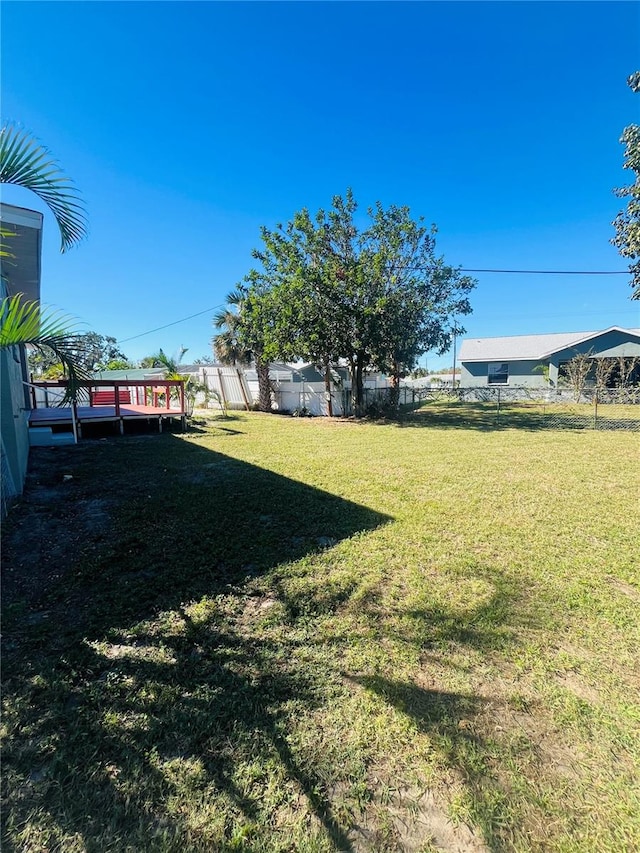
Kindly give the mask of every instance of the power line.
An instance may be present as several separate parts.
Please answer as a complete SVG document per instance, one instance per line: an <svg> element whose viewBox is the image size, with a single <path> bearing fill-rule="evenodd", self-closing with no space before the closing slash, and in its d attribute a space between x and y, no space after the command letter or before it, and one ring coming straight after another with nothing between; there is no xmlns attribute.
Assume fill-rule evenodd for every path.
<svg viewBox="0 0 640 853"><path fill-rule="evenodd" d="M218 309L224 306L220 304L204 310L180 319L156 328L144 332L126 339L122 339L118 340L118 343L125 343L167 328L178 324Z"/></svg>
<svg viewBox="0 0 640 853"><path fill-rule="evenodd" d="M607 271L596 271L552 270L518 270L496 269L477 269L459 268L462 272L485 273L531 274L571 275L629 275L629 270Z"/></svg>
<svg viewBox="0 0 640 853"><path fill-rule="evenodd" d="M554 275L629 275L629 270L605 271L586 271L564 270L524 270L459 268L460 272L471 273L521 274ZM170 327L218 309L225 306L220 304L172 322L125 339L118 340L118 343L125 343ZM414 270L427 269L426 267L415 267Z"/></svg>

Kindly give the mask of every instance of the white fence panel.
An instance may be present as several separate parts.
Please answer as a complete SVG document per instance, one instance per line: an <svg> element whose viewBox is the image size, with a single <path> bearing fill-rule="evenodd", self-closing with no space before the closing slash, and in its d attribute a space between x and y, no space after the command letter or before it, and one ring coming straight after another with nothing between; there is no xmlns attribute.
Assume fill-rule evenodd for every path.
<svg viewBox="0 0 640 853"><path fill-rule="evenodd" d="M228 366L207 366L200 368L198 381L220 397L221 402L231 409L242 409L251 408L257 399L257 386L255 395L247 379L246 374L239 368ZM196 405L203 405L206 397L202 391L196 396ZM215 399L209 402L210 407L218 405Z"/></svg>

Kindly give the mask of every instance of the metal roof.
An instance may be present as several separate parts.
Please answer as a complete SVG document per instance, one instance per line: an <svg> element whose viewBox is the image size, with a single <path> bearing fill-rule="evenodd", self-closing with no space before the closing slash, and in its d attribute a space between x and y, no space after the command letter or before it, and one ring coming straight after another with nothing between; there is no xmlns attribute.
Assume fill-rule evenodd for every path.
<svg viewBox="0 0 640 853"><path fill-rule="evenodd" d="M533 360L541 360L558 351L575 346L583 342L611 331L618 331L640 337L640 329L629 329L617 326L613 326L603 330L527 335L473 339L466 339L462 342L459 358L460 362L469 362Z"/></svg>

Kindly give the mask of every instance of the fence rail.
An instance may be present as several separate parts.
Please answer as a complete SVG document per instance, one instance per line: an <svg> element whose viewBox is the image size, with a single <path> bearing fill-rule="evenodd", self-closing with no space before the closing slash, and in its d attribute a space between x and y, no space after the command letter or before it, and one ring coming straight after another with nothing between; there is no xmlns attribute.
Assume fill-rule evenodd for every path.
<svg viewBox="0 0 640 853"><path fill-rule="evenodd" d="M586 388L578 397L569 389L542 389L522 387L501 388L482 387L478 388L435 389L429 388L419 389L401 388L400 403L406 406L438 403L446 405L452 414L457 410L460 414L471 409L484 414L494 422L504 426L536 426L540 428L559 428L639 431L640 427L640 387L605 389Z"/></svg>

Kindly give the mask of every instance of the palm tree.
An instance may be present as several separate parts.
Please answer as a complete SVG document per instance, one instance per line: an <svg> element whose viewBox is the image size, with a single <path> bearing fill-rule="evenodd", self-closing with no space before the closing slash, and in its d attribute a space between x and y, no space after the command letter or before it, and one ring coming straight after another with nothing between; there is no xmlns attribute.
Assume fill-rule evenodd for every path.
<svg viewBox="0 0 640 853"><path fill-rule="evenodd" d="M213 323L216 328L222 330L212 339L213 351L221 363L235 365L247 365L254 361L258 380L259 394L258 408L264 412L271 412L272 394L268 361L263 358L260 344L257 336L252 336L247 324L243 319L243 310L249 293L243 285L238 285L226 297L227 307L218 312L214 317Z"/></svg>
<svg viewBox="0 0 640 853"><path fill-rule="evenodd" d="M49 208L56 219L61 235L61 252L64 252L81 241L87 235L87 221L85 209L71 180L63 174L57 163L51 156L48 150L29 134L12 123L0 127L0 183L17 185L33 191ZM6 247L2 246L5 254Z"/></svg>
<svg viewBox="0 0 640 853"><path fill-rule="evenodd" d="M244 346L242 339L241 312L242 306L245 296L245 290L239 286L228 294L226 298L227 306L221 310L214 316L213 325L221 331L212 339L213 350L218 360L223 364L238 365L250 365L252 358L252 352Z"/></svg>
<svg viewBox="0 0 640 853"><path fill-rule="evenodd" d="M158 352L149 357L152 367L159 367L164 368L166 379L176 379L181 380L187 378L179 370L181 361L188 349L182 346L175 357L168 356L160 347Z"/></svg>
<svg viewBox="0 0 640 853"><path fill-rule="evenodd" d="M61 253L80 242L87 234L87 220L83 205L70 179L65 176L47 150L30 135L11 123L0 127L0 183L18 185L30 190L43 200L55 217L61 234ZM21 345L30 345L38 349L46 346L56 354L68 375L69 383L65 399L74 398L80 381L91 377L78 362L77 357L84 350L83 337L73 329L73 320L48 309L41 309L38 303L25 301L21 293L3 299L0 329L0 348ZM0 243L0 257L12 257L10 250L4 242ZM12 236L9 230L1 229L0 242Z"/></svg>

